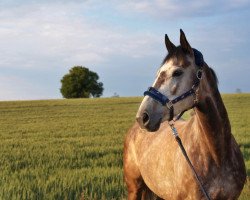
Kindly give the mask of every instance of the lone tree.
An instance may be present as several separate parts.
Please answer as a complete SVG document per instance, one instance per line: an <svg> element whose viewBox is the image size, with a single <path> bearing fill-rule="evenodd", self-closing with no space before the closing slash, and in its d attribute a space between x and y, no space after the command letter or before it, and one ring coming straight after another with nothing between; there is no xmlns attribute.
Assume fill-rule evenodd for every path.
<svg viewBox="0 0 250 200"><path fill-rule="evenodd" d="M103 84L102 82L98 82L99 77L97 73L90 71L88 68L80 66L75 66L70 69L68 74L64 75L62 79L61 80L62 85L60 90L63 97L66 98L84 98L95 97L99 97L102 95L103 89Z"/></svg>
<svg viewBox="0 0 250 200"><path fill-rule="evenodd" d="M236 91L236 93L241 94L239 93L243 93L242 92L240 88L237 88Z"/></svg>

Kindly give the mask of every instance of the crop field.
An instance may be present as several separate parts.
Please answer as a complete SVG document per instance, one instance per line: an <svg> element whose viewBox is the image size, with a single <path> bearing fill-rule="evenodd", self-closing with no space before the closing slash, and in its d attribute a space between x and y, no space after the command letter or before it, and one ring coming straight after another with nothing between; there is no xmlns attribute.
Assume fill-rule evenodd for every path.
<svg viewBox="0 0 250 200"><path fill-rule="evenodd" d="M63 200L68 199L73 200L84 196L84 200L97 200L126 199L126 190L123 182L122 159L123 142L126 132L133 123L135 119L135 115L142 98L139 97L135 98L110 98L88 99L57 100L0 102L0 200L18 200L27 199L31 200L48 199ZM247 168L248 178L250 174L250 94L228 94L222 96L227 108L231 122L233 133L241 147ZM250 199L250 185L249 180L245 187L240 199L245 200Z"/></svg>

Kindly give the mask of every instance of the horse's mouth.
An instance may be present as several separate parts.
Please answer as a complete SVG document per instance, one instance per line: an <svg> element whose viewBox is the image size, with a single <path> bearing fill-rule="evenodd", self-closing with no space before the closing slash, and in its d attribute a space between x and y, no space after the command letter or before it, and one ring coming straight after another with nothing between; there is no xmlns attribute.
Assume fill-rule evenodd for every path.
<svg viewBox="0 0 250 200"><path fill-rule="evenodd" d="M160 118L156 124L148 123L145 127L146 130L150 132L155 132L159 130L162 120L162 118Z"/></svg>

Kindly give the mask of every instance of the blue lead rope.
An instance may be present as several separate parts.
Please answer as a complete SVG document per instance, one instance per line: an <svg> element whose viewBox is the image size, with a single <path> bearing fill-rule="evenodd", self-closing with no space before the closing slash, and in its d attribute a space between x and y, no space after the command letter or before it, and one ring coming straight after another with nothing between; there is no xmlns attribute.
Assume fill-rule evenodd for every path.
<svg viewBox="0 0 250 200"><path fill-rule="evenodd" d="M170 124L171 129L175 138L188 164L198 184L204 196L207 200L211 200L211 199L203 185L202 182L190 160L184 147L180 138L176 129L173 124Z"/></svg>

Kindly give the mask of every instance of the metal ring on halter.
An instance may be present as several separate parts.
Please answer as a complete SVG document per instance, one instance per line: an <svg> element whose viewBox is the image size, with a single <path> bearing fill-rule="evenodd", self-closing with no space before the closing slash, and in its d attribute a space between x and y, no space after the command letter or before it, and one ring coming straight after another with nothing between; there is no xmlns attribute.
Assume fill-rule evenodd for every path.
<svg viewBox="0 0 250 200"><path fill-rule="evenodd" d="M172 101L169 101L166 105L170 110L173 106L173 105Z"/></svg>
<svg viewBox="0 0 250 200"><path fill-rule="evenodd" d="M202 70L200 68L198 71L197 69L196 75L197 79L201 80L202 76Z"/></svg>

